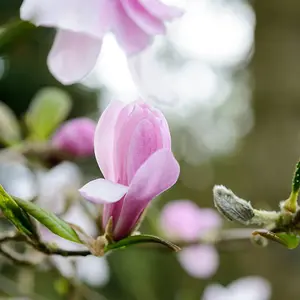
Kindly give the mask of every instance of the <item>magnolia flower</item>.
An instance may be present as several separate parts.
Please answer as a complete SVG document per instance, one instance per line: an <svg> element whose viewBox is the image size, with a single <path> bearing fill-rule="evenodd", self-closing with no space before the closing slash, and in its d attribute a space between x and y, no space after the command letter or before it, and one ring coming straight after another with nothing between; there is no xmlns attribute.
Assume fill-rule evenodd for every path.
<svg viewBox="0 0 300 300"><path fill-rule="evenodd" d="M202 237L203 237L218 229L222 223L222 219L216 211L208 208L204 209L199 208L196 204L188 200L178 200L167 203L161 212L160 221L161 228L166 237L175 241L191 242L195 243ZM219 256L217 251L214 246L210 245L195 244L184 248L178 253L178 258L179 262L189 275L198 278L207 278L212 276L217 270L219 263Z"/></svg>
<svg viewBox="0 0 300 300"><path fill-rule="evenodd" d="M104 204L102 223L104 229L111 217L113 225L113 240L119 240L131 234L135 230L143 212L151 200L175 184L179 175L179 166L171 151L171 138L167 122L162 113L141 102L137 102L127 105L117 101L111 103L102 115L97 126L94 144L96 159L105 179L101 178L90 182L80 189L82 196L97 204Z"/></svg>
<svg viewBox="0 0 300 300"><path fill-rule="evenodd" d="M10 161L5 162L0 162L0 184L4 187L7 192L13 196L21 198L25 200L31 200L37 195L38 191L37 185L35 179L34 173L22 163Z"/></svg>
<svg viewBox="0 0 300 300"><path fill-rule="evenodd" d="M93 142L96 125L94 121L88 118L78 118L72 120L65 123L57 130L52 139L52 145L58 149L63 151L73 156L80 157L89 156L93 154Z"/></svg>
<svg viewBox="0 0 300 300"><path fill-rule="evenodd" d="M73 200L77 197L77 190L81 185L82 180L82 176L80 170L76 164L69 162L63 162L48 171L40 170L37 175L39 186L39 192L37 202L40 205L44 208L53 212L57 214L62 214L68 204L67 202Z"/></svg>
<svg viewBox="0 0 300 300"><path fill-rule="evenodd" d="M261 277L257 276L248 276L250 277L245 277L237 280L233 282L226 288L219 284L211 284L205 289L201 299L204 300L269 300L271 296L271 287L269 282L265 279Z"/></svg>
<svg viewBox="0 0 300 300"><path fill-rule="evenodd" d="M111 31L115 36L118 42L128 55L137 53L145 48L152 40L153 36L165 33L165 27L164 22L180 16L183 12L177 8L166 5L159 0L91 0L87 1L77 0L24 0L20 12L22 19L30 21L39 26L53 27L57 29L56 37L48 58L48 66L53 75L60 81L65 84L70 84L78 81L91 71L96 61L101 49L102 39L105 33Z"/></svg>
<svg viewBox="0 0 300 300"><path fill-rule="evenodd" d="M67 278L76 278L92 286L103 286L109 281L109 267L106 258L93 256L92 255L85 257L69 257L53 256L50 258L52 262L63 276ZM74 205L69 209L67 213L62 216L63 219L68 222L74 223L82 228L87 233L91 235L96 235L97 233L94 221L84 213L79 205ZM76 251L79 250L86 250L85 246L71 242L51 233L51 232L44 228L41 230L42 234L42 240L54 243L59 247L63 249Z"/></svg>
<svg viewBox="0 0 300 300"><path fill-rule="evenodd" d="M75 199L78 195L77 191L81 184L82 179L80 170L76 165L70 162L64 162L46 172L40 171L38 175L40 190L37 200L37 204L43 208L59 214L65 220L80 226L88 235L97 236L97 230L95 222L87 215ZM68 278L72 278L76 277L89 284L95 286L103 285L108 281L109 275L109 268L106 259L92 256L84 257L75 257L69 258L57 256L51 256L51 260L62 275ZM52 243L54 242L60 247L67 250L82 250L87 249L82 245L71 242L51 233L47 228L41 227L40 231L42 240ZM68 205L70 206L67 212L63 212Z"/></svg>

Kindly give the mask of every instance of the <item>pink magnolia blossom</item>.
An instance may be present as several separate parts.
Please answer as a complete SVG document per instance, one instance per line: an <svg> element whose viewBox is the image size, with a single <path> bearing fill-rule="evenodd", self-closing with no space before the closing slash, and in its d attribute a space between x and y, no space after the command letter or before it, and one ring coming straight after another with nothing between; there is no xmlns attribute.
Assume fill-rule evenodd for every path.
<svg viewBox="0 0 300 300"><path fill-rule="evenodd" d="M53 146L71 155L84 157L85 156L91 156L93 153L93 143L96 126L96 123L92 120L88 118L78 118L67 122L62 125L53 136L52 141Z"/></svg>
<svg viewBox="0 0 300 300"><path fill-rule="evenodd" d="M202 237L209 234L213 231L217 230L222 224L222 220L218 213L214 209L206 208L200 208L193 202L189 200L177 200L166 204L161 213L160 220L161 228L167 238L171 239L174 241L197 242ZM186 272L191 276L198 278L207 278L212 276L216 271L219 265L219 256L217 251L214 246L210 245L195 244L190 246L184 247L178 254L178 261Z"/></svg>
<svg viewBox="0 0 300 300"><path fill-rule="evenodd" d="M78 81L90 72L93 67L100 52L102 44L102 39L105 33L110 31L113 32L118 42L128 55L137 53L145 48L152 40L153 36L165 33L165 27L164 22L180 16L183 12L177 8L164 4L159 0L91 0L87 1L79 0L24 0L21 9L20 13L23 20L31 21L37 25L57 28L57 33L52 48L48 57L48 66L53 75L64 84L70 84Z"/></svg>
<svg viewBox="0 0 300 300"><path fill-rule="evenodd" d="M111 216L113 220L113 239L119 240L131 234L134 230L144 210L152 199L175 184L179 175L179 166L171 151L171 140L168 125L162 113L141 102L137 102L127 105L116 101L111 103L102 115L97 126L94 143L96 159L105 179L101 178L90 182L80 189L82 196L95 203L104 203L103 220L103 228L106 225Z"/></svg>
<svg viewBox="0 0 300 300"><path fill-rule="evenodd" d="M214 246L210 245L203 245L197 244L199 245L193 245L183 248L178 254L178 260L186 272L191 276L197 278L208 278L215 274L216 270L218 269L219 263L219 256L217 251Z"/></svg>
<svg viewBox="0 0 300 300"><path fill-rule="evenodd" d="M161 213L160 220L161 228L167 237L173 240L176 240L190 242L196 241L202 236L208 232L208 231L218 229L222 223L222 219L219 215L214 209L206 208L200 208L193 202L189 200L176 200L170 202L166 204Z"/></svg>

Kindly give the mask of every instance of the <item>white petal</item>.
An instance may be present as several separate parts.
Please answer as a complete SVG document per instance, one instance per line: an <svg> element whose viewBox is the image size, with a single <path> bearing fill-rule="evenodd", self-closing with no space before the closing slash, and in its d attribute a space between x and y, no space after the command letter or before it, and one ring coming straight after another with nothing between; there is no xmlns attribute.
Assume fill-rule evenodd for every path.
<svg viewBox="0 0 300 300"><path fill-rule="evenodd" d="M261 277L257 276L249 276L237 280L230 284L228 288L231 295L234 295L234 299L237 300L266 300L270 299L271 293L271 287L269 282L265 279Z"/></svg>
<svg viewBox="0 0 300 300"><path fill-rule="evenodd" d="M48 209L56 213L61 213L64 209L68 195L68 194L73 192L80 188L81 184L81 174L80 170L77 165L70 162L63 162L47 172L40 171L37 175L40 191L39 190L38 204L43 208Z"/></svg>
<svg viewBox="0 0 300 300"><path fill-rule="evenodd" d="M102 286L108 282L109 278L109 267L107 262L105 258L101 257L89 256L85 257L81 257L76 259L77 273L78 278L83 281L94 287L101 286Z"/></svg>
<svg viewBox="0 0 300 300"><path fill-rule="evenodd" d="M87 1L79 0L25 0L21 6L20 13L22 19L30 21L39 26L43 26L54 27L71 31L84 33L101 39L105 31L109 30L113 17L113 1L109 0L89 0Z"/></svg>
<svg viewBox="0 0 300 300"><path fill-rule="evenodd" d="M90 36L85 34L66 30L59 30L56 35L53 45L47 60L49 69L53 75L59 81L64 84L71 84L79 81L85 77L94 67L101 49L102 40Z"/></svg>
<svg viewBox="0 0 300 300"><path fill-rule="evenodd" d="M237 299L233 299L229 292L226 288L219 284L211 284L206 287L203 293L201 300L239 300Z"/></svg>
<svg viewBox="0 0 300 300"><path fill-rule="evenodd" d="M123 185L114 183L108 180L106 180L101 178L91 181L81 188L79 191L83 197L90 201L98 204L109 203L113 203L118 201L127 193L128 189L128 187Z"/></svg>
<svg viewBox="0 0 300 300"><path fill-rule="evenodd" d="M51 259L55 266L61 274L63 276L67 278L72 278L74 277L76 273L74 264L74 260L72 257L72 259L59 256L52 256Z"/></svg>
<svg viewBox="0 0 300 300"><path fill-rule="evenodd" d="M38 189L35 178L34 174L27 167L20 163L16 162L6 162L0 164L0 183L7 191L7 192L16 197L19 197L25 200L31 200L37 195Z"/></svg>

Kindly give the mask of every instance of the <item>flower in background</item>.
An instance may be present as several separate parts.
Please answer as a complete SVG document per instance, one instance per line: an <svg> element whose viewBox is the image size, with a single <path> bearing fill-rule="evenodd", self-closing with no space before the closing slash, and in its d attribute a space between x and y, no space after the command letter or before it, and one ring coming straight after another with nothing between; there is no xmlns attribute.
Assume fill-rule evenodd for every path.
<svg viewBox="0 0 300 300"><path fill-rule="evenodd" d="M69 154L76 157L82 157L91 156L94 151L93 145L94 135L96 127L96 123L92 120L88 118L78 118L67 122L62 125L57 131L54 135L52 139L52 145L56 148Z"/></svg>
<svg viewBox="0 0 300 300"><path fill-rule="evenodd" d="M269 282L265 279L261 277L257 276L250 276L248 277L244 277L232 282L229 286L225 287L219 284L211 284L205 289L201 299L204 300L269 300L271 296L271 287Z"/></svg>
<svg viewBox="0 0 300 300"><path fill-rule="evenodd" d="M65 84L70 84L78 81L90 72L95 64L102 45L102 39L105 33L109 31L113 32L118 42L128 55L137 53L142 50L151 43L153 36L165 33L165 27L164 22L182 15L182 11L177 8L164 4L159 0L92 0L88 1L76 0L24 0L20 10L21 18L32 22L39 26L44 26L57 28L57 32L54 43L48 57L48 66L53 75L60 81Z"/></svg>
<svg viewBox="0 0 300 300"><path fill-rule="evenodd" d="M38 188L36 183L36 179L34 174L26 165L21 162L15 161L8 161L0 163L0 183L5 189L8 193L15 197L23 198L21 199L26 200L31 200L36 196L38 192Z"/></svg>
<svg viewBox="0 0 300 300"><path fill-rule="evenodd" d="M82 196L95 203L104 205L102 224L104 229L111 217L113 224L113 240L119 240L130 235L136 228L143 212L151 200L175 184L179 175L179 166L171 151L171 138L167 122L162 113L141 102L137 102L127 105L117 101L111 103L102 115L97 126L94 143L96 159L105 179L101 178L90 182L80 189Z"/></svg>
<svg viewBox="0 0 300 300"><path fill-rule="evenodd" d="M63 276L71 279L76 278L92 286L103 286L109 281L109 266L105 257L98 257L90 255L86 257L68 257L54 256L50 257L51 261ZM95 226L95 222L84 213L81 206L77 204L71 207L62 217L66 222L75 223L79 226L87 233L91 235L97 235L97 230ZM42 235L42 239L47 242L54 243L59 247L71 251L75 251L86 250L85 246L71 242L51 233L50 231L45 228L41 229Z"/></svg>
<svg viewBox="0 0 300 300"><path fill-rule="evenodd" d="M46 172L40 171L38 175L40 190L37 200L37 204L43 208L54 212L58 214L65 220L69 222L74 223L79 226L88 234L93 235L97 235L97 229L94 220L89 216L85 212L76 200L78 196L78 189L81 185L82 178L80 170L76 165L70 162L64 162ZM51 260L62 275L68 278L72 278L76 277L81 280L91 285L96 286L104 285L109 280L109 268L106 259L92 256L84 257L78 257L68 258L56 256L51 256ZM48 229L42 226L40 230L42 239L48 242L55 243L60 247L67 250L82 250L87 249L82 245L71 242L51 233Z"/></svg>
<svg viewBox="0 0 300 300"><path fill-rule="evenodd" d="M177 241L195 243L194 245L184 247L178 254L178 259L181 265L186 271L190 275L197 278L207 278L212 276L217 270L219 263L219 258L218 253L214 246L210 245L196 244L200 239L219 229L222 224L222 220L218 213L214 210L209 208L203 209L199 208L195 203L189 200L177 200L166 204L161 213L160 220L161 229L162 229L166 236L176 242Z"/></svg>

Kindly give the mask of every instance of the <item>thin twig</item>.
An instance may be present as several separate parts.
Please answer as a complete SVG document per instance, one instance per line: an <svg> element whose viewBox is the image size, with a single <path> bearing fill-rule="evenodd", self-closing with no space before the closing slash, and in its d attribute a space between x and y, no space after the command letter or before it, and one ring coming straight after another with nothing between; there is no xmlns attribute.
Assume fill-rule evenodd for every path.
<svg viewBox="0 0 300 300"><path fill-rule="evenodd" d="M217 245L229 242L237 241L250 240L253 231L257 230L253 228L236 228L234 229L226 229L222 230L219 232L208 234L202 237L201 237L197 240L191 242L179 241L177 243L180 247L184 247L192 245L203 244L208 244L217 246Z"/></svg>
<svg viewBox="0 0 300 300"><path fill-rule="evenodd" d="M91 255L91 252L88 250L67 250L59 248L55 248L52 246L48 244L43 243L39 243L35 244L36 243L30 243L30 245L40 252L41 252L47 255L58 255L66 257L79 256L86 256Z"/></svg>

